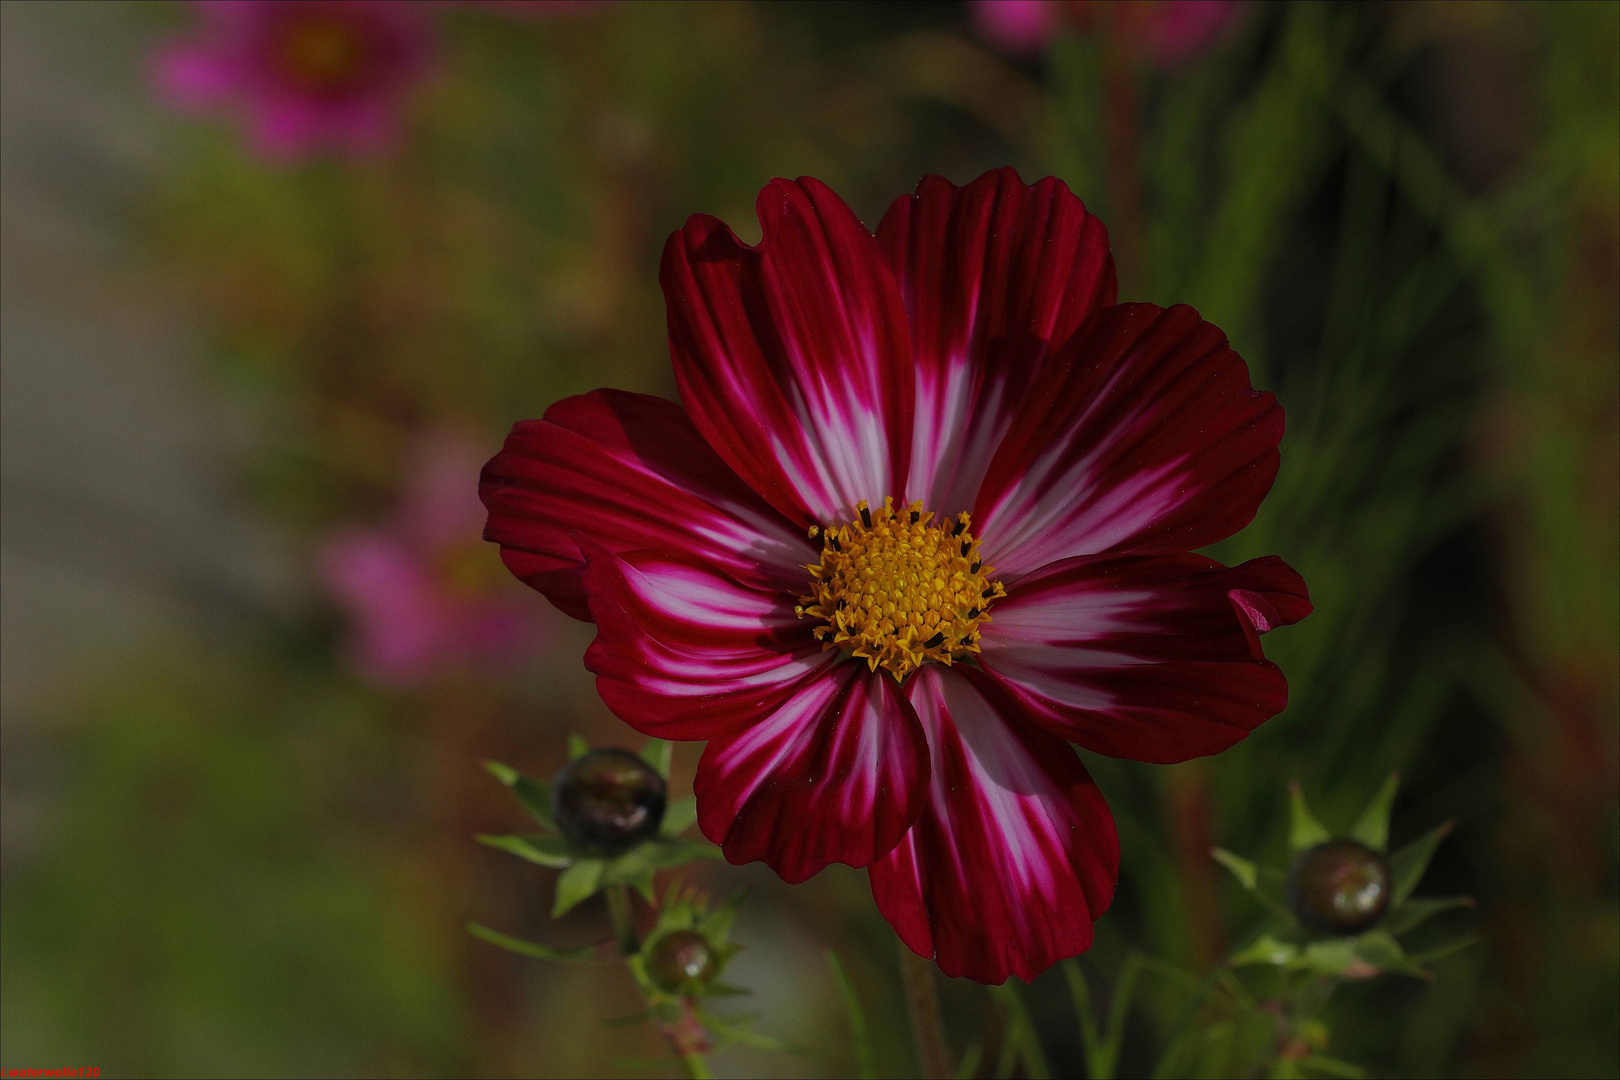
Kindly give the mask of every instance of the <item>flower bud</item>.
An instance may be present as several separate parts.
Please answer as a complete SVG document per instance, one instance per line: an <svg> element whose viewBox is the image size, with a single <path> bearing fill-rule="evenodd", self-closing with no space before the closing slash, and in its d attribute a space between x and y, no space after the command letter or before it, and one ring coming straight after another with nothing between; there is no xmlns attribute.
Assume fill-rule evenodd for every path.
<svg viewBox="0 0 1620 1080"><path fill-rule="evenodd" d="M654 983L666 992L677 993L693 989L700 985L715 971L715 954L708 941L700 934L692 930L674 930L658 939L647 958L647 973Z"/></svg>
<svg viewBox="0 0 1620 1080"><path fill-rule="evenodd" d="M657 834L666 806L666 784L656 770L637 755L622 749L601 749L590 751L569 763L557 776L552 786L553 816L559 828L574 847L599 856L614 856Z"/></svg>
<svg viewBox="0 0 1620 1080"><path fill-rule="evenodd" d="M1346 936L1358 934L1372 927L1383 915L1389 906L1391 885L1389 868L1384 856L1359 842L1348 839L1334 839L1319 844L1298 855L1290 870L1288 880L1288 899L1292 911L1307 926L1324 933Z"/></svg>

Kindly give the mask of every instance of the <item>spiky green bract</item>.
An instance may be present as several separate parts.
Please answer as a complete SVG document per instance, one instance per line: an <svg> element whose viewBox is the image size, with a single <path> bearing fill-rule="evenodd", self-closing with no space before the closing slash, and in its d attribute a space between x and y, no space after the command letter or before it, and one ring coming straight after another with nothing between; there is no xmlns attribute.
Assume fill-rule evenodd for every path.
<svg viewBox="0 0 1620 1080"><path fill-rule="evenodd" d="M1386 855L1390 870L1391 906L1375 925L1355 936L1334 936L1311 929L1291 910L1283 891L1287 873L1217 848L1210 854L1271 913L1267 924L1251 942L1229 959L1232 966L1263 965L1355 980L1390 972L1433 979L1421 963L1454 952L1452 945L1429 950L1418 957L1410 956L1397 939L1440 912L1473 905L1471 898L1412 899L1412 894L1452 823L1444 823L1390 854L1387 850L1390 817L1398 787L1399 775L1391 775L1357 818L1347 837ZM1294 858L1336 837L1314 816L1299 785L1290 786L1289 851ZM1455 948L1467 947L1467 938Z"/></svg>

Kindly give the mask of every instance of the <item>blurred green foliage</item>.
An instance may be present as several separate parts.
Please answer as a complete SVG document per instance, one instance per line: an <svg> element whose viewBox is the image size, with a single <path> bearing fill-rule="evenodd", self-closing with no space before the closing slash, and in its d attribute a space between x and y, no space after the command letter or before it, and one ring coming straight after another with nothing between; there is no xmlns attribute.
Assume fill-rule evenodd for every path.
<svg viewBox="0 0 1620 1080"><path fill-rule="evenodd" d="M1118 1017L1106 1068L1144 1076L1185 1025L1202 1023L1223 1048L1198 1060L1199 1075L1233 1075L1272 1035L1188 1012L1188 988L1255 933L1259 916L1207 855L1212 845L1280 862L1287 843L1282 785L1303 780L1330 830L1342 831L1391 770L1403 770L1392 845L1445 818L1459 823L1431 870L1436 892L1478 896L1477 913L1439 915L1437 933L1472 925L1483 945L1436 963L1437 980L1350 986L1323 1013L1323 1044L1376 1075L1613 1075L1620 1070L1620 857L1617 488L1620 349L1620 5L1250 4L1236 33L1192 66L1157 73L1118 63L1107 38L1067 32L1038 59L997 56L952 5L636 4L541 18L472 5L442 12L443 72L420 98L403 152L380 162L271 168L247 158L224 126L175 120L172 150L130 226L150 251L150 276L204 319L216 345L206 379L253 418L243 490L294 546L382 509L398 488L406 440L423 427L462 426L496 444L508 424L598 384L671 394L656 266L662 239L691 212L713 212L753 239L752 197L771 175L815 174L872 222L926 171L961 182L1002 162L1062 177L1111 225L1126 298L1191 303L1223 329L1289 413L1281 476L1253 526L1211 552L1226 562L1280 553L1310 582L1316 613L1266 641L1291 683L1291 707L1228 755L1167 769L1086 757L1117 815L1124 851L1120 893L1089 955L1012 993L1012 1022L976 986L944 987L954 1049L978 1070L1093 1070L1070 993L1089 985L1097 1017ZM384 695L360 687L332 653L332 613L311 607L291 619L159 643L111 685L63 691L68 733L52 742L63 786L35 851L4 880L0 1055L7 1066L100 1062L108 1074L571 1074L658 1070L657 1046L595 1024L637 1006L606 972L521 966L460 932L469 918L567 947L600 937L599 904L548 925L549 870L510 871L471 836L521 827L478 770L492 756L546 776L570 727L610 744L630 737L595 701L570 636L529 682ZM759 872L716 869L716 881L756 888L736 935L767 973L761 1028L826 1056L718 1055L718 1071L841 1075L858 1067L844 1002L862 1001L878 1076L912 1069L888 935L857 876L834 871L793 890ZM182 9L131 8L103 28L142 43L185 22ZM845 960L835 980L819 958L828 945ZM683 749L673 775L678 790L696 760ZM1488 82L1497 123L1476 116Z"/></svg>

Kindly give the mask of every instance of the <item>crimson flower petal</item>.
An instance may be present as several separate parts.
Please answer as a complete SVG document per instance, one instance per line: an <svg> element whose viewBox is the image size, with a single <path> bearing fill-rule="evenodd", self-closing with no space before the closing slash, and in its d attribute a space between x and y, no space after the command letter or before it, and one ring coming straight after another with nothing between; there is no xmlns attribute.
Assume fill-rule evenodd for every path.
<svg viewBox="0 0 1620 1080"><path fill-rule="evenodd" d="M910 347L905 314L892 276L872 236L839 197L817 180L773 180L756 202L764 237L756 248L745 245L719 219L697 214L665 244L660 277L666 297L671 348L677 385L695 424L722 458L764 498L802 527L849 519L857 500L878 501L901 490L907 469L912 387Z"/></svg>
<svg viewBox="0 0 1620 1080"><path fill-rule="evenodd" d="M1172 763L1225 750L1287 705L1287 683L1281 671L1263 656L1258 634L1302 619L1312 610L1304 581L1280 559L1266 556L1230 569L1195 553L1157 556L1108 556L1067 560L1024 580L999 601L981 642L983 666L1048 729L1095 752L1147 762Z"/></svg>
<svg viewBox="0 0 1620 1080"><path fill-rule="evenodd" d="M1015 579L1063 558L1107 552L1161 553L1193 550L1235 533L1251 520L1276 476L1284 416L1273 395L1252 389L1247 368L1220 331L1189 308L1126 303L1095 314L1044 370L996 454L972 512L986 558L1010 587Z"/></svg>
<svg viewBox="0 0 1620 1080"><path fill-rule="evenodd" d="M745 583L791 592L800 589L816 552L801 533L764 502L715 455L677 404L654 397L611 390L600 390L553 404L542 420L517 423L502 449L484 468L479 493L490 513L485 537L502 545L502 558L513 572L574 618L591 619L582 581L585 565L578 538L598 543L613 552L650 548L689 552Z"/></svg>
<svg viewBox="0 0 1620 1080"><path fill-rule="evenodd" d="M584 579L598 633L585 655L585 666L597 676L597 690L613 713L644 734L672 740L703 740L717 737L741 725L764 721L808 676L831 663L837 654L823 652L807 624L795 617L791 595L744 586L714 567L687 556L658 551L631 552L616 556L597 544L584 543L590 562Z"/></svg>
<svg viewBox="0 0 1620 1080"><path fill-rule="evenodd" d="M960 188L939 177L925 177L915 194L897 198L877 229L877 238L897 278L911 326L916 385L914 430L906 500L917 499L944 515L970 509L995 450L1023 404L1031 381L1055 347L1068 340L1092 312L1115 303L1118 288L1106 230L1061 181L1050 177L1026 186L1012 169L1002 167Z"/></svg>
<svg viewBox="0 0 1620 1080"><path fill-rule="evenodd" d="M928 786L929 746L912 707L890 675L855 662L832 666L802 683L774 713L739 731L710 742L701 760L695 782L700 828L735 865L761 859L790 884L803 881L833 862L863 868L890 851L916 820Z"/></svg>
<svg viewBox="0 0 1620 1080"><path fill-rule="evenodd" d="M927 802L909 834L869 871L876 904L907 946L920 955L933 958L945 974L997 985L1013 975L1028 981L1060 959L1081 954L1092 943L1093 923L1111 903L1119 862L1118 838L1107 804L1072 748L1023 717L1021 710L978 670L929 666L916 675L907 689L932 748L932 778Z"/></svg>

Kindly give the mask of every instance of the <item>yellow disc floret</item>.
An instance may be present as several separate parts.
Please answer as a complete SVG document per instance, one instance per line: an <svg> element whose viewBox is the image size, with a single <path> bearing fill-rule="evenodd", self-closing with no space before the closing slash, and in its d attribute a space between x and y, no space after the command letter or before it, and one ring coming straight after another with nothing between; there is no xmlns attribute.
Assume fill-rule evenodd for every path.
<svg viewBox="0 0 1620 1080"><path fill-rule="evenodd" d="M882 666L900 680L930 660L950 664L978 653L979 624L990 621L987 610L993 600L1006 594L1002 584L990 578L994 568L982 564L967 512L934 524L932 512L923 512L921 501L898 513L887 497L881 510L872 510L864 500L856 504L857 515L850 523L825 530L811 528L810 537L823 543L820 563L806 567L814 577L811 594L801 597L795 613L825 621L813 631L825 649L838 648L866 660L872 671Z"/></svg>

